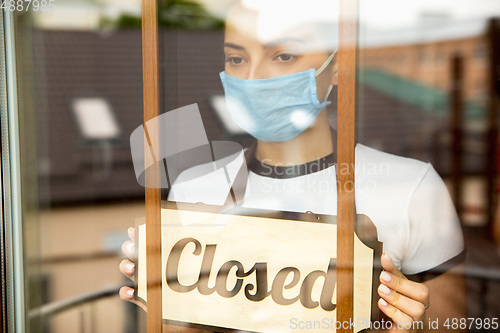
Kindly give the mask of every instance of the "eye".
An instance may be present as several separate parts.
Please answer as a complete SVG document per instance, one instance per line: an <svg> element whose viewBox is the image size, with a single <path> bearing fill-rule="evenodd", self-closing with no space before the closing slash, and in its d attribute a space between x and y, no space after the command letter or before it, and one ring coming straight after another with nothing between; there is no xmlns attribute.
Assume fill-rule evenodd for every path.
<svg viewBox="0 0 500 333"><path fill-rule="evenodd" d="M284 53L279 55L275 58L277 59L281 62L285 62L284 63L292 61L296 59L297 58L296 56L291 54Z"/></svg>
<svg viewBox="0 0 500 333"><path fill-rule="evenodd" d="M232 65L240 65L246 62L246 60L241 57L231 57L227 59L226 62L228 62Z"/></svg>

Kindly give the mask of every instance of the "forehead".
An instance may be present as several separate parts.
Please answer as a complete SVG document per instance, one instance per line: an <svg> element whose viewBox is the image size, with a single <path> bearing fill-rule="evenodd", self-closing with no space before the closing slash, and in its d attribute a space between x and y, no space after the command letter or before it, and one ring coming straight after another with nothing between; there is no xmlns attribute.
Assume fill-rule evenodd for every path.
<svg viewBox="0 0 500 333"><path fill-rule="evenodd" d="M311 52L337 49L338 42L338 2L334 0L274 0L270 1L258 0L242 0L239 4L234 6L229 13L226 22L227 28L226 33L234 36L242 35L263 44L267 44L284 39L301 40L302 47ZM231 32L237 32L237 34L231 34Z"/></svg>

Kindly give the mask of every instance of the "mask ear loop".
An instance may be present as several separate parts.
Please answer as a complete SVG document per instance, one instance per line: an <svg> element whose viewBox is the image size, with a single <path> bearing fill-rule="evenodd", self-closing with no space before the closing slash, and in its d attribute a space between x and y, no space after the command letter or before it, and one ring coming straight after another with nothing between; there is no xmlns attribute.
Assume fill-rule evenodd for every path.
<svg viewBox="0 0 500 333"><path fill-rule="evenodd" d="M337 50L335 50L327 59L319 69L317 70L316 71L315 75L317 76L321 74L324 70L330 63L334 58L336 56Z"/></svg>
<svg viewBox="0 0 500 333"><path fill-rule="evenodd" d="M326 102L333 88L333 86L331 83L329 86L323 102Z"/></svg>
<svg viewBox="0 0 500 333"><path fill-rule="evenodd" d="M337 48L328 58L318 70L316 70L316 77L321 74L324 70L329 64L336 56L337 52ZM331 83L328 88L327 92L323 101L323 102L327 101L328 98L333 88L333 86Z"/></svg>

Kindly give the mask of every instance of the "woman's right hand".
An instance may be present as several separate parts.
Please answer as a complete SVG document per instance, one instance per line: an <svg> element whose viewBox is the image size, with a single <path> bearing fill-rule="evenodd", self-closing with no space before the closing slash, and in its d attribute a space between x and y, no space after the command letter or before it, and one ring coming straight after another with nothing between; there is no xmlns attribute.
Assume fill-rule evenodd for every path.
<svg viewBox="0 0 500 333"><path fill-rule="evenodd" d="M135 228L131 227L128 230L129 240L125 241L122 245L122 252L130 259L125 259L120 262L119 266L119 270L128 278L134 282L135 270L135 264L132 260L134 259L135 255ZM139 306L146 311L146 306L134 298L135 289L127 286L124 286L120 288L119 294L120 298L126 301L129 301Z"/></svg>
<svg viewBox="0 0 500 333"><path fill-rule="evenodd" d="M135 260L135 228L132 227L128 229L128 235L130 239L126 241L122 244L122 251L129 259L123 259L119 265L119 270L128 278L133 281L135 276L135 263L131 260ZM124 286L120 288L119 294L121 299L131 302L141 307L145 311L147 311L146 305L135 299L134 296L135 291L133 287ZM163 332L178 333L204 333L209 331L194 328L163 324Z"/></svg>

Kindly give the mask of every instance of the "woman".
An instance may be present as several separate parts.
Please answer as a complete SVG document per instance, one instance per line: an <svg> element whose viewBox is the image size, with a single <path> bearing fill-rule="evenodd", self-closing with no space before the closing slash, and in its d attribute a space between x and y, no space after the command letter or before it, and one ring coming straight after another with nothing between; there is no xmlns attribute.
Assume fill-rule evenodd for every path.
<svg viewBox="0 0 500 333"><path fill-rule="evenodd" d="M342 166L335 167L335 149L326 109L328 96L332 88L337 85L336 42L333 34L323 23L333 21L329 15L337 11L338 5L333 1L279 1L266 2L260 1L244 1L233 8L228 17L224 43L225 71L221 73L228 108L235 122L258 140L250 155L249 172L243 203L244 207L336 215L336 171L342 172ZM380 277L378 307L395 322L427 322L439 318L441 325L448 318L466 318L464 294L463 264L453 264L463 250L463 242L457 217L444 184L432 167L428 164L383 153L358 144L356 150L356 212L369 216L377 227L379 238L384 244L384 254L381 259L384 270ZM222 204L227 197L207 197L195 190L201 186L214 186L206 179L199 179L192 182L184 182L173 187L169 199L174 201L201 202L209 204ZM441 267L445 262L449 269L430 280L419 283L409 280L405 275L413 275ZM119 268L128 278L134 275L134 265L125 259ZM133 300L133 290L124 286L119 295L126 300ZM124 245L124 252L130 255L129 248L134 245L130 242ZM404 332L415 331L411 329L394 330Z"/></svg>

